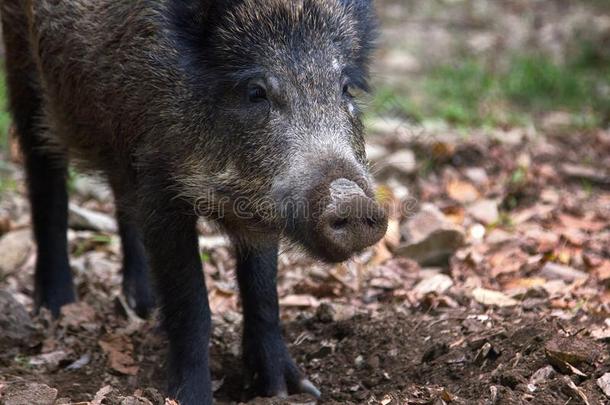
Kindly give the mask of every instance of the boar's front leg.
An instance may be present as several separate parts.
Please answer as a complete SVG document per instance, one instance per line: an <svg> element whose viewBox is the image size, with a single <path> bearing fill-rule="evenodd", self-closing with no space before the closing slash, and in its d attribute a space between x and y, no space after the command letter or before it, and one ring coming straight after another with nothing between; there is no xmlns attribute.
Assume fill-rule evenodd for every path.
<svg viewBox="0 0 610 405"><path fill-rule="evenodd" d="M265 396L284 396L288 393L295 393L306 392L320 398L320 392L310 381L306 379L292 360L282 337L279 315L279 306L276 286L278 249L277 245L263 249L250 249L242 247L238 248L237 269L238 280L241 294L244 317L243 342L243 356L246 369L246 379L248 383L253 382L258 394Z"/></svg>
<svg viewBox="0 0 610 405"><path fill-rule="evenodd" d="M188 214L188 207L176 207L179 203L169 195L164 196L165 185L158 185L140 191L145 200L139 202L140 208L139 213L144 245L148 255L162 320L162 325L169 338L169 359L168 363L169 395L178 400L181 405L212 405L211 379L208 362L211 321L210 311L198 248L198 240L196 230L196 216Z"/></svg>

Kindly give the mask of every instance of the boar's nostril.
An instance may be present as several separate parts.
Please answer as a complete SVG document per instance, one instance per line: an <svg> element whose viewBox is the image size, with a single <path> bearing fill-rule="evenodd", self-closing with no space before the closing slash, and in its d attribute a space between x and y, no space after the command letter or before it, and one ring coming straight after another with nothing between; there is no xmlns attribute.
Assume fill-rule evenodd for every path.
<svg viewBox="0 0 610 405"><path fill-rule="evenodd" d="M367 226L373 227L377 225L379 221L377 218L372 217L368 217L364 219Z"/></svg>
<svg viewBox="0 0 610 405"><path fill-rule="evenodd" d="M335 230L340 230L346 227L349 223L349 222L348 218L340 218L331 222L330 226Z"/></svg>

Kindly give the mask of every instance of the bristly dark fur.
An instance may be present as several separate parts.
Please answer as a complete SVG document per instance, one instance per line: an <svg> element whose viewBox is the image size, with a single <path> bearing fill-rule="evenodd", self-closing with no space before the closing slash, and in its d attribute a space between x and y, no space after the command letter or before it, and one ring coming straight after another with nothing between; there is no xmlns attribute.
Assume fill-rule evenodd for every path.
<svg viewBox="0 0 610 405"><path fill-rule="evenodd" d="M217 2L205 1L195 9L187 2L173 2L170 19L176 48L183 57L184 65L195 82L215 73L215 77L239 81L250 78L281 56L287 63L308 65L302 61L317 50L322 51L329 42L339 46L346 59L352 62L344 68L355 85L367 91L367 82L369 61L377 36L377 21L371 1L355 0L328 1L306 0L287 1L279 0L224 0ZM304 48L302 44L308 44L310 48Z"/></svg>
<svg viewBox="0 0 610 405"><path fill-rule="evenodd" d="M155 303L160 306L163 327L169 338L168 391L184 405L210 405L213 399L208 359L211 318L198 246L196 223L200 214L217 221L237 244L237 276L244 310L244 363L246 376L253 380L254 393L266 396L297 392L319 393L294 364L282 339L276 285L278 239L283 236L303 247L308 253L329 261L341 260L380 239L388 222L375 200L364 148L363 123L349 88L367 88L368 65L376 36L376 21L371 0L0 0L10 106L24 154L34 233L38 250L35 277L36 303L58 316L62 306L76 300L68 257L66 176L68 160L104 174L115 194L123 255L123 292L139 315L146 316ZM339 206L354 206L360 201L374 209L369 213L339 217ZM305 202L309 211L292 210L284 201ZM149 287L149 267L155 290Z"/></svg>

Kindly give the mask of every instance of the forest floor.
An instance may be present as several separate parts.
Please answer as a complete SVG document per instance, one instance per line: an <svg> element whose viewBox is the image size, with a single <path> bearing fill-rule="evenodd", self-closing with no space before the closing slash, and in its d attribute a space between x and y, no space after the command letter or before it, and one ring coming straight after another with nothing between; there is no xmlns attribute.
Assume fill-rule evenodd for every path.
<svg viewBox="0 0 610 405"><path fill-rule="evenodd" d="M346 263L335 266L323 265L290 250L281 255L278 285L286 340L292 356L323 393L322 404L610 404L610 136L603 104L576 113L571 105L551 106L524 117L522 110L510 115L494 114L499 104L510 110L511 95L497 93L475 105L448 105L442 112L405 104L407 98L417 100L420 89L407 88L401 93L373 100L368 153L380 188L379 197L392 209L388 233L380 243ZM70 175L70 248L79 302L65 307L59 320L52 320L46 311L33 315L33 272L35 256L19 154L9 141L0 166L0 404L173 405L163 394L166 342L155 317L143 321L129 310L120 295L120 245L113 220L113 201L106 187L84 175ZM254 399L243 389L240 356L241 314L230 246L227 239L202 222L200 243L214 326L211 348L211 367L217 404L315 404L308 396L293 396L287 399ZM435 58L453 60L450 51L441 52L437 46L416 50L409 46L422 43L423 30L441 45L450 40L481 46L504 35L502 21L511 21L511 14L501 15L490 30L476 7L468 18L455 13L447 20L436 11L413 9L402 33L413 32L407 41L392 40L401 19L397 1L387 1L383 39L403 49L385 47L381 54L378 81L400 82L420 78ZM451 36L455 21L471 21L458 31L476 30L465 38ZM529 2L512 1L513 13L523 13ZM452 102L450 88L433 94ZM568 24L554 16L551 20L562 30ZM435 90L446 85L429 78ZM454 10L462 1L446 2ZM472 90L469 81L459 93Z"/></svg>

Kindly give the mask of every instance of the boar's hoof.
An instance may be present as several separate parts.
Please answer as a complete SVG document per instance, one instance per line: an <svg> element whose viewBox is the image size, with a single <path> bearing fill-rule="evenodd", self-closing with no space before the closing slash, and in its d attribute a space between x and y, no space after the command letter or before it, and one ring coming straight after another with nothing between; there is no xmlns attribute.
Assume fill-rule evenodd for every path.
<svg viewBox="0 0 610 405"><path fill-rule="evenodd" d="M258 363L251 363L246 367L244 385L246 395L254 393L261 396L268 397L286 397L290 394L298 394L303 393L312 395L317 399L321 399L321 393L314 385L311 381L307 379L295 364L286 351L281 355L273 359L269 357L266 358L267 361L260 359Z"/></svg>
<svg viewBox="0 0 610 405"><path fill-rule="evenodd" d="M36 286L35 293L35 304L36 312L43 307L49 309L54 318L59 318L61 307L75 302L76 300L75 293L71 282L63 282L55 280L52 280L44 286Z"/></svg>
<svg viewBox="0 0 610 405"><path fill-rule="evenodd" d="M311 395L318 399L322 398L321 397L321 393L310 380L306 379L302 379L299 385L300 390L302 393L306 393Z"/></svg>
<svg viewBox="0 0 610 405"><path fill-rule="evenodd" d="M144 319L148 317L155 307L155 302L148 280L139 282L136 280L129 278L124 278L123 283L123 293L129 306L139 317Z"/></svg>

